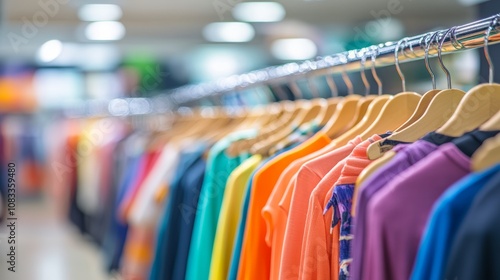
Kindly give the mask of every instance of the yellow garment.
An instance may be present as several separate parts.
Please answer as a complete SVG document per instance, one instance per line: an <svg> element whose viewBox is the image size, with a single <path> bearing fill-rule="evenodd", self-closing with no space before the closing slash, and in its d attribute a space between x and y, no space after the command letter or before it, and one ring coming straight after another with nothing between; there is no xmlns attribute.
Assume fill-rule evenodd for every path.
<svg viewBox="0 0 500 280"><path fill-rule="evenodd" d="M210 269L210 280L227 279L230 264L233 250L233 245L237 230L241 214L240 210L243 204L245 191L251 175L262 161L262 155L254 155L246 160L231 173L226 186L217 226L212 255L212 259Z"/></svg>

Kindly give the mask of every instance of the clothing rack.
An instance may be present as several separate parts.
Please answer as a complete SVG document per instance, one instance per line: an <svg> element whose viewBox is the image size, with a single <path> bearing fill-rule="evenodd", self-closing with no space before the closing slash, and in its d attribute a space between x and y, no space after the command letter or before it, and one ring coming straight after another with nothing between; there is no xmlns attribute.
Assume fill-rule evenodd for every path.
<svg viewBox="0 0 500 280"><path fill-rule="evenodd" d="M496 15L469 23L442 30L405 38L398 41L387 42L361 49L353 50L323 57L313 60L308 60L301 63L288 63L283 65L269 67L243 74L232 76L211 82L184 86L159 95L151 99L141 98L114 99L109 102L98 105L88 104L81 112L98 111L102 113L121 116L168 112L185 104L202 99L257 86L273 86L304 78L337 74L349 72L356 72L371 67L373 63L376 68L392 65L423 59L425 55L426 44L431 44L428 48L428 57L437 56L439 47L442 55L460 51L479 48L484 46L486 32L490 31L488 44L495 44L500 42L500 13ZM87 106L99 106L100 109L96 110ZM376 57L373 62L372 57Z"/></svg>

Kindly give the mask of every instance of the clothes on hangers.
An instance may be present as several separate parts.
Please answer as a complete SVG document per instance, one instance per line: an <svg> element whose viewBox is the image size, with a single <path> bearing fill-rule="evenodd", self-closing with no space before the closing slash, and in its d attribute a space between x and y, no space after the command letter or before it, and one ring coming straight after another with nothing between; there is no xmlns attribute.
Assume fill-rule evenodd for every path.
<svg viewBox="0 0 500 280"><path fill-rule="evenodd" d="M476 130L456 138L432 132L413 143L399 143L394 147L395 156L377 170L360 185L356 185L357 178L372 162L367 156L367 149L371 143L386 138L390 133L375 135L364 141L358 136L341 147L321 132L291 132L295 140L269 157L243 152L233 157L225 152L234 141L256 136L256 129L235 131L213 144L192 138L178 142L168 141L158 146L150 146L151 133L118 129L104 136L103 142L90 148L86 158L78 158L79 148L87 138L84 134L68 133L65 148L76 156L77 162L70 171L67 182L72 186L70 194L70 217L80 230L93 236L105 253L107 266L110 271L118 270L124 279L403 279L439 278L450 271L458 273L453 250L462 250L458 242L462 228L474 206L475 199L500 169L494 168L479 174L470 174L470 157L484 141L499 133ZM104 225L98 232L93 225L97 221Z"/></svg>
<svg viewBox="0 0 500 280"><path fill-rule="evenodd" d="M440 110L418 107L420 95L406 91L391 98L385 96L376 103L380 110L371 110L368 119L357 115L355 120L373 120L367 131L350 120L360 98L357 94L344 99L350 106L336 112L323 128L315 124L322 99L310 103L296 101L278 126L268 125L275 115L245 109L245 117L219 109L211 118L203 118L203 113L176 117L171 127L161 132L126 125L128 120L117 120L116 128L103 135L100 142L87 147L85 142L93 133L88 130L105 120L100 118L82 120L76 129L66 133L65 147L76 160L67 173L69 212L72 221L83 233L89 234L105 252L108 270L118 271L124 280L161 279L217 280L294 279L387 280L461 278L495 278L500 272L494 265L500 245L494 238L498 232L498 195L493 185L498 185L499 165L480 172L471 172L471 156L488 140L500 131L483 131L482 123L494 115L497 108L488 105L496 86L483 85L488 91L489 102L481 101L480 112L469 112L468 104L460 103L452 117L440 128L413 128L411 142L396 141L388 137L403 124L409 129L424 116L425 124ZM395 147L380 160L372 161L369 146L375 142ZM483 87L479 86L468 95L463 100L477 97ZM460 118L467 115L467 129L459 130ZM84 158L77 153L87 150ZM387 152L381 149L376 156ZM105 225L96 228L96 222Z"/></svg>

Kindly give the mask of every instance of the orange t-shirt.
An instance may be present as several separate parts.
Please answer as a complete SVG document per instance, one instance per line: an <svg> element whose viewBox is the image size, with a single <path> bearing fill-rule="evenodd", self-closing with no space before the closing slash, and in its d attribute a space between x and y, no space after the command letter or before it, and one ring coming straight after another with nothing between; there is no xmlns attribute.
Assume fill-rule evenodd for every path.
<svg viewBox="0 0 500 280"><path fill-rule="evenodd" d="M274 158L256 172L253 179L252 187L246 225L239 266L238 277L239 280L270 279L271 249L265 242L266 233L266 228L265 221L262 219L261 212L267 201L280 176L290 163L299 158L303 157L316 151L327 145L331 141L326 134L319 132L299 146Z"/></svg>
<svg viewBox="0 0 500 280"><path fill-rule="evenodd" d="M279 203L287 189L293 188L296 176L302 165L335 149L337 146L336 142L332 142L321 149L317 151L296 160L289 165L281 175L268 200L262 211L262 216L266 223L267 228L266 233L266 242L271 248L271 273L270 280L279 280L279 269L281 258L287 219L287 213L279 205Z"/></svg>
<svg viewBox="0 0 500 280"><path fill-rule="evenodd" d="M287 214L287 218L285 234L282 252L282 257L280 265L280 279L297 279L299 275L299 270L301 262L301 251L305 233L304 228L306 224L306 215L303 214L308 212L309 198L315 188L337 163L349 155L357 144L362 140L358 137L351 141L346 145L332 151L306 163L301 167L296 179L294 186L290 184L279 204ZM334 180L329 186L336 182Z"/></svg>
<svg viewBox="0 0 500 280"><path fill-rule="evenodd" d="M353 155L359 155L365 149L364 153L366 154L366 141L362 143L360 138L357 138L351 142L358 145L352 149L351 154L336 164L334 168L325 176L311 194L307 214L303 245L301 250L300 273L299 271L300 279L338 279L339 273L339 248L340 226L337 224L332 230L331 225L333 213L330 211L324 212L325 207L332 195L335 184L339 182L343 179L350 179L351 166L357 165L349 160L353 160ZM370 139L381 139L377 134Z"/></svg>

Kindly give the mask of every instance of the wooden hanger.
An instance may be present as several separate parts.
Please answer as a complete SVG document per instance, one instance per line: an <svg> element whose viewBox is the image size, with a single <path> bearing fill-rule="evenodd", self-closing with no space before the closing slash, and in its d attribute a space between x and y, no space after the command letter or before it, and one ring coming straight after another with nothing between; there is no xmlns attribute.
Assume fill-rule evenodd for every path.
<svg viewBox="0 0 500 280"><path fill-rule="evenodd" d="M389 136L386 139L402 142L413 142L424 136L428 133L434 131L446 122L457 108L465 92L456 89L442 90L431 102L421 118L404 129ZM392 149L392 145L383 144L385 139L383 139L373 143L368 147L367 152L368 157L372 160L379 158L388 150Z"/></svg>
<svg viewBox="0 0 500 280"><path fill-rule="evenodd" d="M396 133L402 130L403 130L415 122L420 118L421 118L425 111L426 111L432 100L435 97L437 93L441 91L442 90L432 89L434 90L430 90L423 94L416 109L414 113L404 124L397 128L394 132Z"/></svg>
<svg viewBox="0 0 500 280"><path fill-rule="evenodd" d="M491 167L496 164L500 163L500 134L485 141L481 147L474 153L471 159L471 167L475 172L479 172L486 169ZM500 130L500 112L497 112L496 114L480 127L480 131L496 131Z"/></svg>
<svg viewBox="0 0 500 280"><path fill-rule="evenodd" d="M338 137L333 140L340 146L347 144L351 140L357 136L361 134L376 120L385 104L394 97L388 95L380 95L371 102L368 107L367 111L361 121L349 130L344 133Z"/></svg>
<svg viewBox="0 0 500 280"><path fill-rule="evenodd" d="M446 74L449 89L439 91L432 97L430 102L422 116L405 128L387 137L387 140L392 140L400 142L413 142L424 136L428 133L434 131L443 125L447 121L456 110L465 93L461 90L455 89L451 89L451 77L449 72L442 61L441 53L442 45L446 37L446 33L438 49L438 56L441 66ZM391 144L384 144L386 139L383 139L371 144L367 150L368 157L373 160L379 158L386 151L392 149L393 145ZM433 80L433 86L434 84L434 75L430 67L427 62L426 64ZM424 94L421 100L425 98ZM429 92L435 91L434 89Z"/></svg>
<svg viewBox="0 0 500 280"><path fill-rule="evenodd" d="M489 74L489 84L483 84L476 86L467 92L458 107L454 115L436 132L449 136L459 137L465 133L478 127L500 111L500 84L493 83L493 70L488 48L488 44L489 36L494 25L496 25L499 18L495 17L485 34L484 39L484 53L490 69Z"/></svg>
<svg viewBox="0 0 500 280"><path fill-rule="evenodd" d="M365 95L363 99L358 103L358 107L357 109L356 116L353 121L352 127L360 122L364 117L367 112L369 105L378 97L374 95L370 95L370 85L367 79L365 71L366 56L368 52L363 49L361 62L362 68L360 72L361 76L365 89ZM373 60L373 53L372 55L372 62ZM373 66L372 69L374 68ZM380 91L379 94L380 96Z"/></svg>
<svg viewBox="0 0 500 280"><path fill-rule="evenodd" d="M334 142L339 146L347 144L350 140L363 133L376 120L385 104L394 97L390 95L382 95L382 83L376 71L376 56L378 53L378 47L374 46L371 52L371 60L372 62L371 67L372 75L376 82L378 86L378 96L370 103L366 112L361 121L359 122L351 129L335 139ZM367 83L365 83L365 87L368 88ZM362 79L366 80L366 76Z"/></svg>
<svg viewBox="0 0 500 280"><path fill-rule="evenodd" d="M451 117L442 127L437 130L438 133L450 136L458 137L478 127L483 123L490 118L500 110L500 84L483 84L475 87L468 91L467 93L463 98L454 114Z"/></svg>
<svg viewBox="0 0 500 280"><path fill-rule="evenodd" d="M473 171L478 172L482 171L500 163L500 134L486 140L476 152L472 155L471 162L471 167Z"/></svg>
<svg viewBox="0 0 500 280"><path fill-rule="evenodd" d="M414 92L403 92L396 95L385 103L380 113L375 121L360 135L362 139L366 140L374 134L380 134L393 130L398 127L410 118L417 106L421 96Z"/></svg>
<svg viewBox="0 0 500 280"><path fill-rule="evenodd" d="M296 103L288 100L279 102L281 105L281 114L274 119L271 119L271 122L267 125L261 128L257 136L253 138L241 140L233 142L227 150L228 155L235 156L243 152L247 151L256 143L263 140L290 125L295 117L299 114L300 110L302 110Z"/></svg>
<svg viewBox="0 0 500 280"><path fill-rule="evenodd" d="M435 76L430 65L429 60L429 50L432 42L437 38L438 32L432 34L428 34L421 39L420 44L421 46L423 40L425 44L424 47L424 54L425 52L424 59L425 65L428 72L431 77L432 85L432 89L423 94L421 99L414 113L410 119L393 132L398 132L406 128L413 123L419 119L424 113L427 109L429 105L432 100L440 90L436 89L436 83Z"/></svg>
<svg viewBox="0 0 500 280"><path fill-rule="evenodd" d="M412 116L420 100L420 95L414 92L406 92L405 78L399 66L398 50L401 43L404 39L399 41L395 49L395 65L402 82L403 92L396 95L385 104L377 118L370 126L370 127L360 135L363 140L365 140L375 134L385 133L388 131L392 131L400 126Z"/></svg>
<svg viewBox="0 0 500 280"><path fill-rule="evenodd" d="M378 97L375 95L366 95L365 97L359 100L355 118L354 118L352 127L353 126L357 124L363 119L367 112L370 104Z"/></svg>
<svg viewBox="0 0 500 280"><path fill-rule="evenodd" d="M251 147L250 152L253 154L269 155L270 149L289 135L298 127L305 123L312 121L317 115L324 111L326 103L316 102L312 102L302 107L304 108L294 120L293 118L291 125L280 131L276 134L262 141L255 144Z"/></svg>
<svg viewBox="0 0 500 280"><path fill-rule="evenodd" d="M326 103L324 110L324 112L320 113L316 119L311 122L313 123L306 123L299 128L304 131L308 131L311 130L311 126L317 125L321 126L325 126L332 118L337 108L338 103L343 99L335 96L337 95L337 94L333 97L326 99L321 100ZM269 151L270 154L274 154L283 147L287 147L291 144L290 139L286 138L279 142L273 147Z"/></svg>
<svg viewBox="0 0 500 280"><path fill-rule="evenodd" d="M367 177L368 178L380 168L390 161L396 154L396 152L392 151L388 151L381 157L375 160L371 163L361 172L356 181L355 187L357 188L366 181Z"/></svg>

